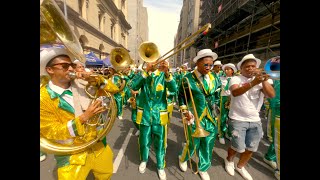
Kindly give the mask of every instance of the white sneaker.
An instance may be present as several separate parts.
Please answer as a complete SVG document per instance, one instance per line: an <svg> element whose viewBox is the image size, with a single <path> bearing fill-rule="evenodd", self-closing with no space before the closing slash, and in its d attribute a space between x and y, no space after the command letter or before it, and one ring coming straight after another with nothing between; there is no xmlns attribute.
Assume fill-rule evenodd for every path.
<svg viewBox="0 0 320 180"><path fill-rule="evenodd" d="M199 174L202 180L210 180L210 178L209 174L205 171L206 172L199 171Z"/></svg>
<svg viewBox="0 0 320 180"><path fill-rule="evenodd" d="M219 138L220 145L221 144L225 144L225 139L223 138Z"/></svg>
<svg viewBox="0 0 320 180"><path fill-rule="evenodd" d="M280 171L278 170L275 171L275 177L278 179L276 180L280 180Z"/></svg>
<svg viewBox="0 0 320 180"><path fill-rule="evenodd" d="M122 116L118 116L118 119L121 120L123 119Z"/></svg>
<svg viewBox="0 0 320 180"><path fill-rule="evenodd" d="M146 164L148 163L145 162L141 162L139 166L139 171L141 174L145 173L146 169Z"/></svg>
<svg viewBox="0 0 320 180"><path fill-rule="evenodd" d="M241 169L236 166L236 169L244 179L249 180L253 180L253 179L246 169L243 167Z"/></svg>
<svg viewBox="0 0 320 180"><path fill-rule="evenodd" d="M135 136L139 136L140 132L139 129L135 134Z"/></svg>
<svg viewBox="0 0 320 180"><path fill-rule="evenodd" d="M162 170L158 169L158 173L160 180L166 180L166 174L164 170L165 169L160 169Z"/></svg>
<svg viewBox="0 0 320 180"><path fill-rule="evenodd" d="M227 158L224 159L225 165L225 170L228 171L226 172L232 176L234 176L235 172L234 171L234 162L229 162L227 159Z"/></svg>
<svg viewBox="0 0 320 180"><path fill-rule="evenodd" d="M277 166L276 162L267 160L266 158L263 158L264 162L266 163L274 169L277 169Z"/></svg>
<svg viewBox="0 0 320 180"><path fill-rule="evenodd" d="M46 155L44 153L41 157L40 155L40 162L44 161L46 159Z"/></svg>
<svg viewBox="0 0 320 180"><path fill-rule="evenodd" d="M181 162L180 159L181 156L179 156L178 160L180 169L182 170L180 171L186 172L187 170L188 165L187 167L187 161Z"/></svg>

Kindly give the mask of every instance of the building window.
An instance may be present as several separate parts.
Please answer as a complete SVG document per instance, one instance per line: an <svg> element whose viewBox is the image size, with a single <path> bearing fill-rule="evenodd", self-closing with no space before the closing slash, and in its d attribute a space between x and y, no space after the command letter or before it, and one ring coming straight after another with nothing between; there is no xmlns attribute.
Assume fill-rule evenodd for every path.
<svg viewBox="0 0 320 180"><path fill-rule="evenodd" d="M79 14L82 18L82 13L83 15L82 10L83 4L83 0L78 0L79 10Z"/></svg>
<svg viewBox="0 0 320 180"><path fill-rule="evenodd" d="M114 39L114 35L115 23L113 22L111 22L111 38Z"/></svg>
<svg viewBox="0 0 320 180"><path fill-rule="evenodd" d="M88 14L89 4L89 0L86 0L86 18L88 21Z"/></svg>

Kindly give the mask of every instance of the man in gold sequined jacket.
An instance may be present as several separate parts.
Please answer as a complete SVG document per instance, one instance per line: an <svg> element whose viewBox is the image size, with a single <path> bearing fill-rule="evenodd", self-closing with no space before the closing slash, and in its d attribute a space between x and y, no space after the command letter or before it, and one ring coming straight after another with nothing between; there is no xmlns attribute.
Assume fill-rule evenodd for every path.
<svg viewBox="0 0 320 180"><path fill-rule="evenodd" d="M52 47L40 51L40 75L46 75L50 76L50 81L46 84L40 87L40 132L41 136L51 141L62 144L67 144L71 145L95 138L94 131L86 133L84 124L93 116L104 111L104 107L101 106L101 101L98 100L91 104L90 100L84 90L85 86L84 84L70 78L69 73L74 71L75 66L71 59L72 56L64 48ZM113 153L111 149L107 144L105 139L97 142L89 148L82 152L70 155L54 155L57 162L58 169L57 171L59 180L69 179L70 180L81 179L85 180L89 172L92 171L96 179L110 179L113 172ZM102 78L94 78L85 73L77 72L77 77L87 81L95 81L97 85L110 92L118 91L118 87L113 84L110 80L106 80Z"/></svg>

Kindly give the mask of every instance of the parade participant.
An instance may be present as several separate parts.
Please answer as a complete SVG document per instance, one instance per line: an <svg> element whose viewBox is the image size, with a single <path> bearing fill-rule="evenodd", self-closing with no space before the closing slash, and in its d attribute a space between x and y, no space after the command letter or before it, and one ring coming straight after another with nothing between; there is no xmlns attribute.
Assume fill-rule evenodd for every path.
<svg viewBox="0 0 320 180"><path fill-rule="evenodd" d="M221 78L220 77L224 75L224 73L221 69L222 65L220 60L219 62L218 60L214 62L213 71L217 76L217 77Z"/></svg>
<svg viewBox="0 0 320 180"><path fill-rule="evenodd" d="M52 47L40 51L40 74L50 76L50 81L46 84L40 87L40 133L46 138L62 144L68 143L79 142L85 139L91 138L90 132L86 135L84 124L92 117L106 110L101 104L100 100L90 103L91 99L87 95L84 90L85 87L77 82L77 79L71 80L69 73L74 72L75 65L71 62L71 56L64 48ZM57 172L59 180L68 179L85 179L91 170L96 179L110 179L113 173L113 153L105 138L101 141L98 141L89 149L70 155L55 155L58 167ZM111 93L117 91L118 87L109 80L91 77L89 73L81 73L77 72L76 76L90 82L96 82L96 85Z"/></svg>
<svg viewBox="0 0 320 180"><path fill-rule="evenodd" d="M76 60L72 63L76 64L75 71L78 72L85 72L85 68L83 63L78 60Z"/></svg>
<svg viewBox="0 0 320 180"><path fill-rule="evenodd" d="M153 63L147 63L146 69L136 75L133 79L130 88L135 91L141 88L141 92L139 96L139 106L138 106L136 123L139 124L140 133L138 141L139 146L140 158L141 162L139 166L139 172L144 173L146 169L150 147L153 142L157 161L158 174L161 180L166 179L166 174L164 170L165 165L166 143L165 139L167 134L166 126L168 122L167 99L166 89L168 88L169 91L173 92L177 91L175 82L173 78L172 74L169 73L168 64L165 62L161 62L159 70L154 68Z"/></svg>
<svg viewBox="0 0 320 180"><path fill-rule="evenodd" d="M230 80L234 75L234 74L237 70L234 64L230 63L229 63L222 66L222 70L223 70L226 76L221 76L220 78L221 82L220 101L220 112L218 120L218 131L219 141L221 144L225 144L225 141L224 136L226 136L230 137L227 126L227 122L229 110L230 96L229 84Z"/></svg>
<svg viewBox="0 0 320 180"><path fill-rule="evenodd" d="M273 81L269 79L269 75L261 73L257 68L260 66L261 60L257 58L252 54L248 54L243 57L241 61L237 64L237 68L241 70L241 75L233 77L230 81L229 88L231 92L231 101L229 114L228 127L232 136L231 145L228 149L228 154L225 160L225 170L232 176L234 176L234 168L238 171L245 180L252 180L252 178L244 166L247 164L251 157L253 152L257 151L261 139L263 135L261 120L259 114L259 112L263 103L263 99L265 95L268 97L272 98L276 95L274 89L271 85ZM234 158L237 152L240 153L240 159L236 166L234 166Z"/></svg>
<svg viewBox="0 0 320 180"><path fill-rule="evenodd" d="M194 154L194 146L195 146L197 155L199 156L199 162L198 168L201 179L205 180L209 180L210 177L207 171L211 166L212 154L215 141L217 133L217 125L216 118L212 112L213 110L213 105L215 101L215 91L219 88L220 85L217 78L210 71L213 66L213 63L217 58L219 56L210 49L203 49L198 52L196 57L193 60L197 66L193 72L186 75L184 77L181 81L182 82L179 91L179 100L180 110L183 111L182 105L187 105L191 107L191 101L192 100L188 99L188 105L186 102L183 89L185 80L182 80L185 78L189 80L190 84L190 88L193 96L196 109L200 123L201 127L205 130L210 133L207 137L191 137L191 133L188 133L189 138L189 142L185 144L179 156L179 166L181 170L185 172L187 169L187 161L189 160L188 149L191 157ZM189 108L190 109L189 113L186 113L186 118L190 123L192 127L192 133L195 131L196 127L195 123L191 124L194 119L195 115L192 108Z"/></svg>
<svg viewBox="0 0 320 180"><path fill-rule="evenodd" d="M280 79L278 80L273 80L274 82L274 87L273 85L276 94L274 98L269 98L269 109L270 113L271 132L271 140L272 140L267 152L265 155L263 160L274 169L276 170L276 178L280 173L280 165L279 167L280 161L280 140L279 136L280 132L279 130L280 126L279 120L280 122ZM280 56L276 56L276 57L271 58L271 61L275 61L280 62ZM277 127L275 127L276 122L277 120Z"/></svg>
<svg viewBox="0 0 320 180"><path fill-rule="evenodd" d="M180 75L181 71L179 67L177 67L175 72L174 73L173 78L174 76L174 80L175 80L177 85L177 89L179 89L180 83L180 78L181 76ZM178 101L178 94L177 92L174 96L174 106Z"/></svg>
<svg viewBox="0 0 320 180"><path fill-rule="evenodd" d="M121 91L114 94L114 98L116 102L117 106L117 116L119 120L122 120L123 118L123 103L125 94L124 90ZM112 81L112 83L116 84L119 88L121 86L122 80L125 77L117 75L111 77ZM111 65L108 69L109 69L109 75L114 75L116 72L115 68Z"/></svg>

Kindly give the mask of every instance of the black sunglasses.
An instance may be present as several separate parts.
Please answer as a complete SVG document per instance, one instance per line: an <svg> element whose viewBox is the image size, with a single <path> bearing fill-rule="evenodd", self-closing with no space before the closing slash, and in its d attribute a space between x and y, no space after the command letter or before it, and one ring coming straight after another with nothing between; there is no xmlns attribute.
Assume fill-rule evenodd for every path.
<svg viewBox="0 0 320 180"><path fill-rule="evenodd" d="M204 67L210 67L210 68L214 66L213 64L204 64Z"/></svg>
<svg viewBox="0 0 320 180"><path fill-rule="evenodd" d="M55 63L57 64L53 64L51 67L58 65L62 65L61 66L64 70L68 70L70 66L73 68L77 67L76 66L76 64L72 63Z"/></svg>

